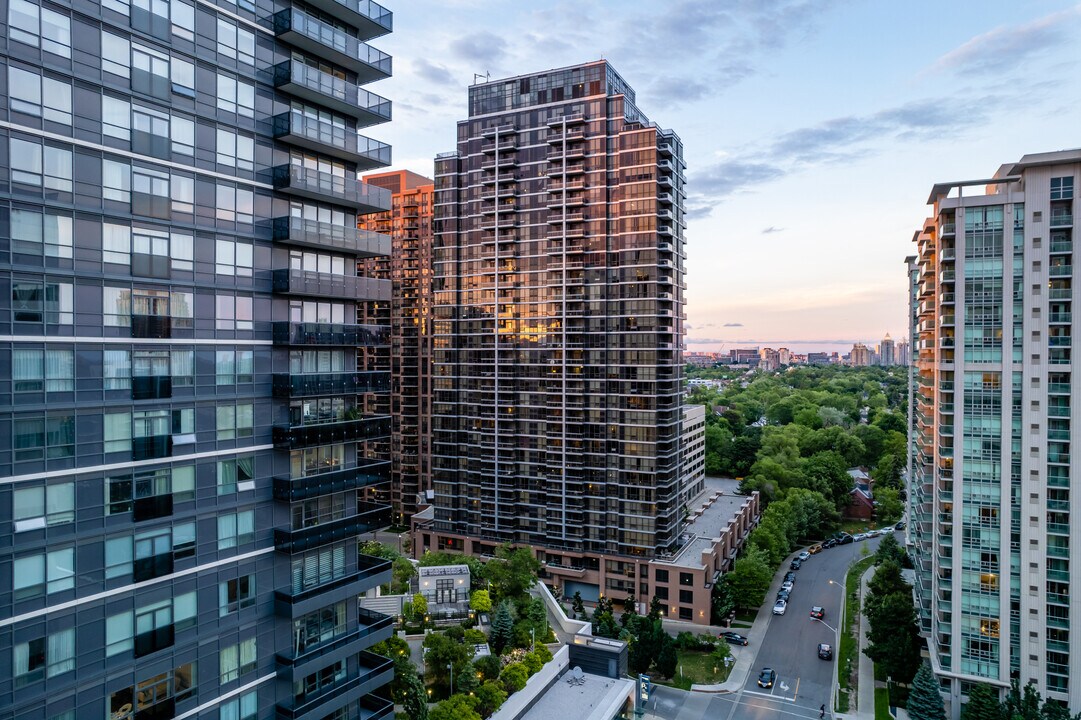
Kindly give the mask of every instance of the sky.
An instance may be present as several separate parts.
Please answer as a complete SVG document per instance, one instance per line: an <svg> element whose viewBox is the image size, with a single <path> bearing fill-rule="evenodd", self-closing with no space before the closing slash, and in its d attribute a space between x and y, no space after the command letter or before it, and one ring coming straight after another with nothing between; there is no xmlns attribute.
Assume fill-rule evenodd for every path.
<svg viewBox="0 0 1081 720"><path fill-rule="evenodd" d="M944 2L875 0L403 0L383 0L394 16L394 33L371 43L394 56L394 77L369 87L394 101L394 120L372 134L394 145L394 166L431 176L435 154L455 149L456 122L467 117L467 90L476 73L497 79L606 58L637 92L637 105L654 121L682 137L687 167L687 350L712 351L751 346L787 346L796 351L849 349L854 341L876 343L888 332L895 340L907 335L905 257L913 253L912 235L928 214L927 199L933 183L986 177L1025 154L1081 147L1081 4L1049 0Z"/></svg>

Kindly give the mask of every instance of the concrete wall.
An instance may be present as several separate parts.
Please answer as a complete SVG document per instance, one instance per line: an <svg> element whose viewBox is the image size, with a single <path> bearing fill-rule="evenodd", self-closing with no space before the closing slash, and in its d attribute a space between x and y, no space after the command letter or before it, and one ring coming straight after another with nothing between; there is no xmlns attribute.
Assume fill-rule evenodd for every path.
<svg viewBox="0 0 1081 720"><path fill-rule="evenodd" d="M507 700L496 713L491 716L491 720L513 720L526 711L559 677L568 666L570 656L568 646L564 645L554 654L553 659L543 666L536 674L529 678L525 687L521 690L509 696Z"/></svg>
<svg viewBox="0 0 1081 720"><path fill-rule="evenodd" d="M563 632L572 635L592 635L592 624L588 621L572 620L567 616L546 585L538 582L531 589L531 594L542 599L549 611L550 615L554 617L556 623Z"/></svg>

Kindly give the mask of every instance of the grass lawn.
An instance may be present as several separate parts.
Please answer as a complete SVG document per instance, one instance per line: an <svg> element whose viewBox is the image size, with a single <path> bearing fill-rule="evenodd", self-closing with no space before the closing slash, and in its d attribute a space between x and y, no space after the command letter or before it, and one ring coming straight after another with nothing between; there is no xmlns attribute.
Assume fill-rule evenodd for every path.
<svg viewBox="0 0 1081 720"><path fill-rule="evenodd" d="M875 720L892 720L889 710L889 694L886 688L880 688L876 687L874 692L875 706Z"/></svg>
<svg viewBox="0 0 1081 720"><path fill-rule="evenodd" d="M859 649L857 636L859 608L859 583L861 575L873 564L874 556L868 556L852 565L846 577L846 594L844 623L840 643L838 658L838 680L841 689L837 697L837 711L842 712L849 712L851 679L858 667L859 657Z"/></svg>
<svg viewBox="0 0 1081 720"><path fill-rule="evenodd" d="M737 622L744 623L748 626L753 623L758 613L758 609L741 609L736 609L736 614L735 619Z"/></svg>
<svg viewBox="0 0 1081 720"><path fill-rule="evenodd" d="M692 684L715 684L723 682L727 679L733 665L726 669L723 663L715 663L715 658L713 654L699 651L678 651L679 660L675 677L670 680L657 680L654 674L652 681L686 690L690 690Z"/></svg>

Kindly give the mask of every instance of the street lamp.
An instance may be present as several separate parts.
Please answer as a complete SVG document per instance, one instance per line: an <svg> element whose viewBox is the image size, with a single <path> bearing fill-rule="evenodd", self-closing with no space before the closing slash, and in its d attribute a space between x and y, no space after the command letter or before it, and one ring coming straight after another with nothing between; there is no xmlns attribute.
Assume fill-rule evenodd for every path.
<svg viewBox="0 0 1081 720"><path fill-rule="evenodd" d="M450 695L453 696L453 667L452 663L448 663L447 667L449 671L450 675Z"/></svg>
<svg viewBox="0 0 1081 720"><path fill-rule="evenodd" d="M535 649L535 628L531 627L530 629L531 633L531 651L532 653Z"/></svg>
<svg viewBox="0 0 1081 720"><path fill-rule="evenodd" d="M841 633L845 630L845 605L847 597L847 593L844 585L829 578L828 583L837 587L842 592L842 599L840 609L840 615L837 627L837 642L834 656L836 662L839 662L840 656ZM836 697L835 693L839 690L839 684L836 682L831 682L831 707L836 709Z"/></svg>

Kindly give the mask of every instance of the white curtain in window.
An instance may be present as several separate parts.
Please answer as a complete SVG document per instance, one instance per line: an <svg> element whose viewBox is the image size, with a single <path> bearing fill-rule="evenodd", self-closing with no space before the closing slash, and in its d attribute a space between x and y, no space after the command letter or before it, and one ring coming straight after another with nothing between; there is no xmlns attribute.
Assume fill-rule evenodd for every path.
<svg viewBox="0 0 1081 720"><path fill-rule="evenodd" d="M74 588L74 548L68 548L47 553L47 569L48 593Z"/></svg>
<svg viewBox="0 0 1081 720"><path fill-rule="evenodd" d="M224 683L229 681L234 680L238 677L238 646L230 646L220 651L220 681Z"/></svg>
<svg viewBox="0 0 1081 720"><path fill-rule="evenodd" d="M47 677L52 677L74 669L75 630L73 628L49 636L47 651Z"/></svg>
<svg viewBox="0 0 1081 720"><path fill-rule="evenodd" d="M45 363L46 391L51 392L70 391L74 389L74 376L75 372L74 361L74 355L72 350L48 350L45 354Z"/></svg>
<svg viewBox="0 0 1081 720"><path fill-rule="evenodd" d="M254 511L249 510L241 512L237 514L237 536L240 538L253 535L254 531Z"/></svg>
<svg viewBox="0 0 1081 720"><path fill-rule="evenodd" d="M14 651L14 676L17 677L27 674L29 671L29 643L22 643L15 646Z"/></svg>
<svg viewBox="0 0 1081 720"><path fill-rule="evenodd" d="M42 380L42 351L34 349L17 349L12 351L12 379L16 382L15 390L26 389L31 390L40 389L32 386L33 382ZM20 389L20 381L27 383Z"/></svg>
<svg viewBox="0 0 1081 720"><path fill-rule="evenodd" d="M189 378L194 375L194 352L191 350L173 350L171 356L171 370L173 378L185 377Z"/></svg>
<svg viewBox="0 0 1081 720"><path fill-rule="evenodd" d="M236 462L233 460L218 461L218 494L227 494L235 491L237 478L236 475Z"/></svg>

